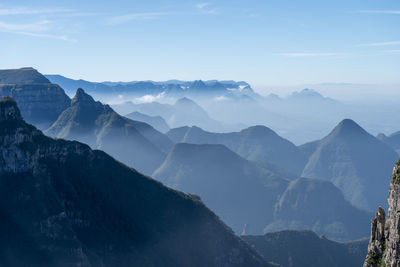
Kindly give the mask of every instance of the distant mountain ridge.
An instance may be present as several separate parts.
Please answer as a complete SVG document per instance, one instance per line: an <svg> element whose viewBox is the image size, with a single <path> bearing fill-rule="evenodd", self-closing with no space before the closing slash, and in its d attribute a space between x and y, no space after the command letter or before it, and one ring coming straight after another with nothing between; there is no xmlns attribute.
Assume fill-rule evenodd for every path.
<svg viewBox="0 0 400 267"><path fill-rule="evenodd" d="M146 81L118 82L91 82L83 80L78 80L70 79L60 75L46 75L47 79L62 86L71 95L76 88L82 88L90 94L122 94L137 95L158 94L164 92L178 95L183 94L222 93L220 92L239 91L242 93L247 93L251 95L255 94L253 90L248 83L244 82L228 81L219 81L215 80L205 81L198 80L194 81L184 81L174 80L162 82Z"/></svg>
<svg viewBox="0 0 400 267"><path fill-rule="evenodd" d="M166 135L176 142L181 142L197 144L222 144L243 157L251 161L272 163L288 171L298 175L300 174L306 162L306 159L298 148L288 140L281 137L268 127L257 125L245 129L239 132L223 133L219 133L207 132L196 126L171 129Z"/></svg>

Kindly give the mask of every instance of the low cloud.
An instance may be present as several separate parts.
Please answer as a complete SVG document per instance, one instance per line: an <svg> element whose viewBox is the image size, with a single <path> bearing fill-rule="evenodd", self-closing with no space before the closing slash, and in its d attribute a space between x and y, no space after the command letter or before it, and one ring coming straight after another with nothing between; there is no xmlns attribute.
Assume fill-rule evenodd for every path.
<svg viewBox="0 0 400 267"><path fill-rule="evenodd" d="M132 21L151 20L157 19L163 16L170 15L170 13L158 12L148 12L146 13L134 13L117 16L107 19L107 23L111 25L115 25L127 23Z"/></svg>

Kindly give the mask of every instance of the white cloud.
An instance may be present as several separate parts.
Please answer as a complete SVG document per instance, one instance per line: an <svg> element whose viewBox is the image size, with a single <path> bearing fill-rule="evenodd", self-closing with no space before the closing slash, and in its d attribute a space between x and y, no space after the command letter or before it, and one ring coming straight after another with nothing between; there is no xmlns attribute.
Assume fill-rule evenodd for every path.
<svg viewBox="0 0 400 267"><path fill-rule="evenodd" d="M147 12L145 13L135 13L112 17L108 19L107 18L107 23L111 25L116 25L125 23L133 21L148 20L153 20L159 18L159 17L168 15L171 13L157 12Z"/></svg>
<svg viewBox="0 0 400 267"><path fill-rule="evenodd" d="M0 16L20 15L26 15L45 14L64 13L72 12L72 10L68 9L57 9L45 8L39 9L35 8L23 7L18 7L16 8L0 8Z"/></svg>
<svg viewBox="0 0 400 267"><path fill-rule="evenodd" d="M372 43L362 44L359 46L385 46L400 45L400 41L390 41L386 42L380 42Z"/></svg>
<svg viewBox="0 0 400 267"><path fill-rule="evenodd" d="M215 8L211 7L211 4L206 2L202 2L204 3L199 3L195 5L197 9L201 11L202 13L207 14L218 14L218 10Z"/></svg>
<svg viewBox="0 0 400 267"><path fill-rule="evenodd" d="M50 22L47 20L44 20L36 22L21 24L8 23L0 21L0 30L3 31L19 31L38 32L43 32L49 30L49 26L48 26Z"/></svg>
<svg viewBox="0 0 400 267"><path fill-rule="evenodd" d="M389 14L400 15L400 10L358 10L360 11L356 11L356 13L360 13L373 14Z"/></svg>
<svg viewBox="0 0 400 267"><path fill-rule="evenodd" d="M286 57L322 57L333 56L337 56L344 55L341 53L282 53L278 54L275 55L278 55Z"/></svg>
<svg viewBox="0 0 400 267"><path fill-rule="evenodd" d="M388 50L384 51L385 54L394 55L400 55L400 50Z"/></svg>
<svg viewBox="0 0 400 267"><path fill-rule="evenodd" d="M159 100L165 97L165 92L163 92L157 95L145 95L141 97L135 98L133 101L135 104L148 103L154 102Z"/></svg>

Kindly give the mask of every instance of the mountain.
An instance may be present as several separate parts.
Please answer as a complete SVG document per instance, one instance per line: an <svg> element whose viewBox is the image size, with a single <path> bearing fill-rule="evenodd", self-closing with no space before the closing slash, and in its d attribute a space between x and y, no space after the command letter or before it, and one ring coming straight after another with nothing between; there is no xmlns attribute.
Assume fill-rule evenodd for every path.
<svg viewBox="0 0 400 267"><path fill-rule="evenodd" d="M363 267L400 266L400 229L399 225L400 219L400 207L399 203L400 195L400 159L394 166L389 187L388 206L388 215L387 217L384 209L379 206L374 218L371 221L371 232L367 255Z"/></svg>
<svg viewBox="0 0 400 267"><path fill-rule="evenodd" d="M7 266L160 266L270 266L251 247L237 237L209 210L196 198L165 187L158 182L127 167L101 151L91 150L88 146L78 142L53 139L45 136L33 126L24 122L15 101L10 98L3 98L0 102L0 206L0 266Z"/></svg>
<svg viewBox="0 0 400 267"><path fill-rule="evenodd" d="M121 114L126 114L135 111L152 116L160 116L166 120L167 124L174 128L177 127L197 125L197 126L218 131L223 130L225 126L224 124L213 119L212 119L204 109L191 99L185 97L177 100L173 105L167 104L163 104L156 102L137 104L130 102L111 106Z"/></svg>
<svg viewBox="0 0 400 267"><path fill-rule="evenodd" d="M216 81L218 80L204 81L199 80L193 81L185 81L173 80L160 82L150 81L113 82L92 82L80 79L78 80L71 79L60 75L46 75L47 79L62 86L70 94L72 94L76 88L83 88L88 92L93 95L105 94L109 95L118 95L137 96L165 94L171 97L188 97L207 96L237 94L237 95L246 94L250 96L258 96L253 90L249 84L245 82L227 81Z"/></svg>
<svg viewBox="0 0 400 267"><path fill-rule="evenodd" d="M368 239L343 243L336 242L317 235L311 231L281 231L279 232L269 233L262 236L242 236L242 238L258 251L266 258L270 259L284 267L348 267L361 266L363 262L365 253L367 249L368 243Z"/></svg>
<svg viewBox="0 0 400 267"><path fill-rule="evenodd" d="M173 148L160 168L154 172L153 176L166 185L184 192L198 195L202 200L209 207L236 232L240 233L244 230L251 233L262 233L265 226L271 218L273 207L279 196L286 188L288 181L272 172L244 159L222 145L202 145L178 143Z"/></svg>
<svg viewBox="0 0 400 267"><path fill-rule="evenodd" d="M394 151L371 135L353 121L349 119L345 119L334 128L329 135L319 141L317 145L314 144L315 150L311 154L302 174L303 177L327 179L332 182L342 190L346 198L354 205L361 208L371 210L376 206L385 204L386 185L390 176L393 164L397 159L397 155Z"/></svg>
<svg viewBox="0 0 400 267"><path fill-rule="evenodd" d="M400 150L400 131L399 131L387 136L383 134L379 134L377 137L379 140L386 144L394 150L399 154Z"/></svg>
<svg viewBox="0 0 400 267"><path fill-rule="evenodd" d="M305 164L306 160L301 151L291 142L281 137L268 127L259 125L257 126L250 127L239 132L223 133L214 133L205 131L198 127L182 128L178 130L173 129L168 132L166 136L170 136L177 141L181 135L183 137L178 142L183 142L197 144L222 144L246 159L259 162L266 162L274 164L289 172L296 174L300 174ZM185 129L188 131L183 135Z"/></svg>
<svg viewBox="0 0 400 267"><path fill-rule="evenodd" d="M46 132L51 136L72 140L77 140L85 143L89 145L93 148L101 149L130 166L132 166L138 170L147 174L151 174L154 170L160 166L169 150L173 145L169 138L157 131L152 127L145 123L128 119L119 115L110 107L99 102L95 102L91 96L85 93L83 89L78 89L76 95L72 100L70 106L61 114L57 120Z"/></svg>
<svg viewBox="0 0 400 267"><path fill-rule="evenodd" d="M265 228L265 232L270 232L289 229L296 230L312 230L329 238L342 241L352 240L362 238L368 236L369 228L368 219L372 214L358 209L351 205L344 197L341 191L330 182L317 179L299 178L290 183L277 202L273 215L274 221Z"/></svg>
<svg viewBox="0 0 400 267"><path fill-rule="evenodd" d="M34 124L41 129L45 129L51 125L62 111L69 106L70 100L61 87L52 83L36 70L32 68L22 68L20 69L16 69L0 70L0 97L9 96L13 97L17 102L20 108L22 115L27 122Z"/></svg>
<svg viewBox="0 0 400 267"><path fill-rule="evenodd" d="M150 125L154 128L160 132L164 133L168 132L170 128L163 118L160 116L151 116L138 112L133 112L126 115L124 116L132 120L144 122Z"/></svg>

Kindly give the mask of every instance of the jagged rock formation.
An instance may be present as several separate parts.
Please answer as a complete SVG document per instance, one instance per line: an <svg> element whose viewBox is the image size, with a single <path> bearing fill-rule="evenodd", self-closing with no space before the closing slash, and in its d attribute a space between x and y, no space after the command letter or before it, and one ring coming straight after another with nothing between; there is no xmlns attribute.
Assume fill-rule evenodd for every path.
<svg viewBox="0 0 400 267"><path fill-rule="evenodd" d="M103 150L124 163L146 174L152 174L153 171L160 166L170 148L174 145L169 138L156 130L152 127L144 122L134 121L119 115L109 106L96 101L82 89L79 88L69 107L64 111L60 115L56 122L45 132L50 136L83 142L94 148Z"/></svg>
<svg viewBox="0 0 400 267"><path fill-rule="evenodd" d="M15 101L9 98L0 99L0 266L54 266L61 267L80 266L84 267L101 266L271 266L249 246L237 237L209 210L196 198L165 187L159 183L125 166L102 151L92 150L87 145L77 142L53 139L45 136L33 126L24 122Z"/></svg>
<svg viewBox="0 0 400 267"><path fill-rule="evenodd" d="M51 125L57 118L61 112L69 106L70 100L61 87L52 83L36 70L32 68L21 68L23 69L7 70L0 70L0 97L9 96L13 97L17 102L21 111L23 118L30 123L34 124L41 129L45 129Z"/></svg>
<svg viewBox="0 0 400 267"><path fill-rule="evenodd" d="M388 200L389 207L387 220L385 220L385 213L383 209L379 207L375 217L371 222L371 235L368 249L368 253L363 267L379 267L381 266L400 267L400 159L396 164L393 170L392 179L390 184Z"/></svg>

